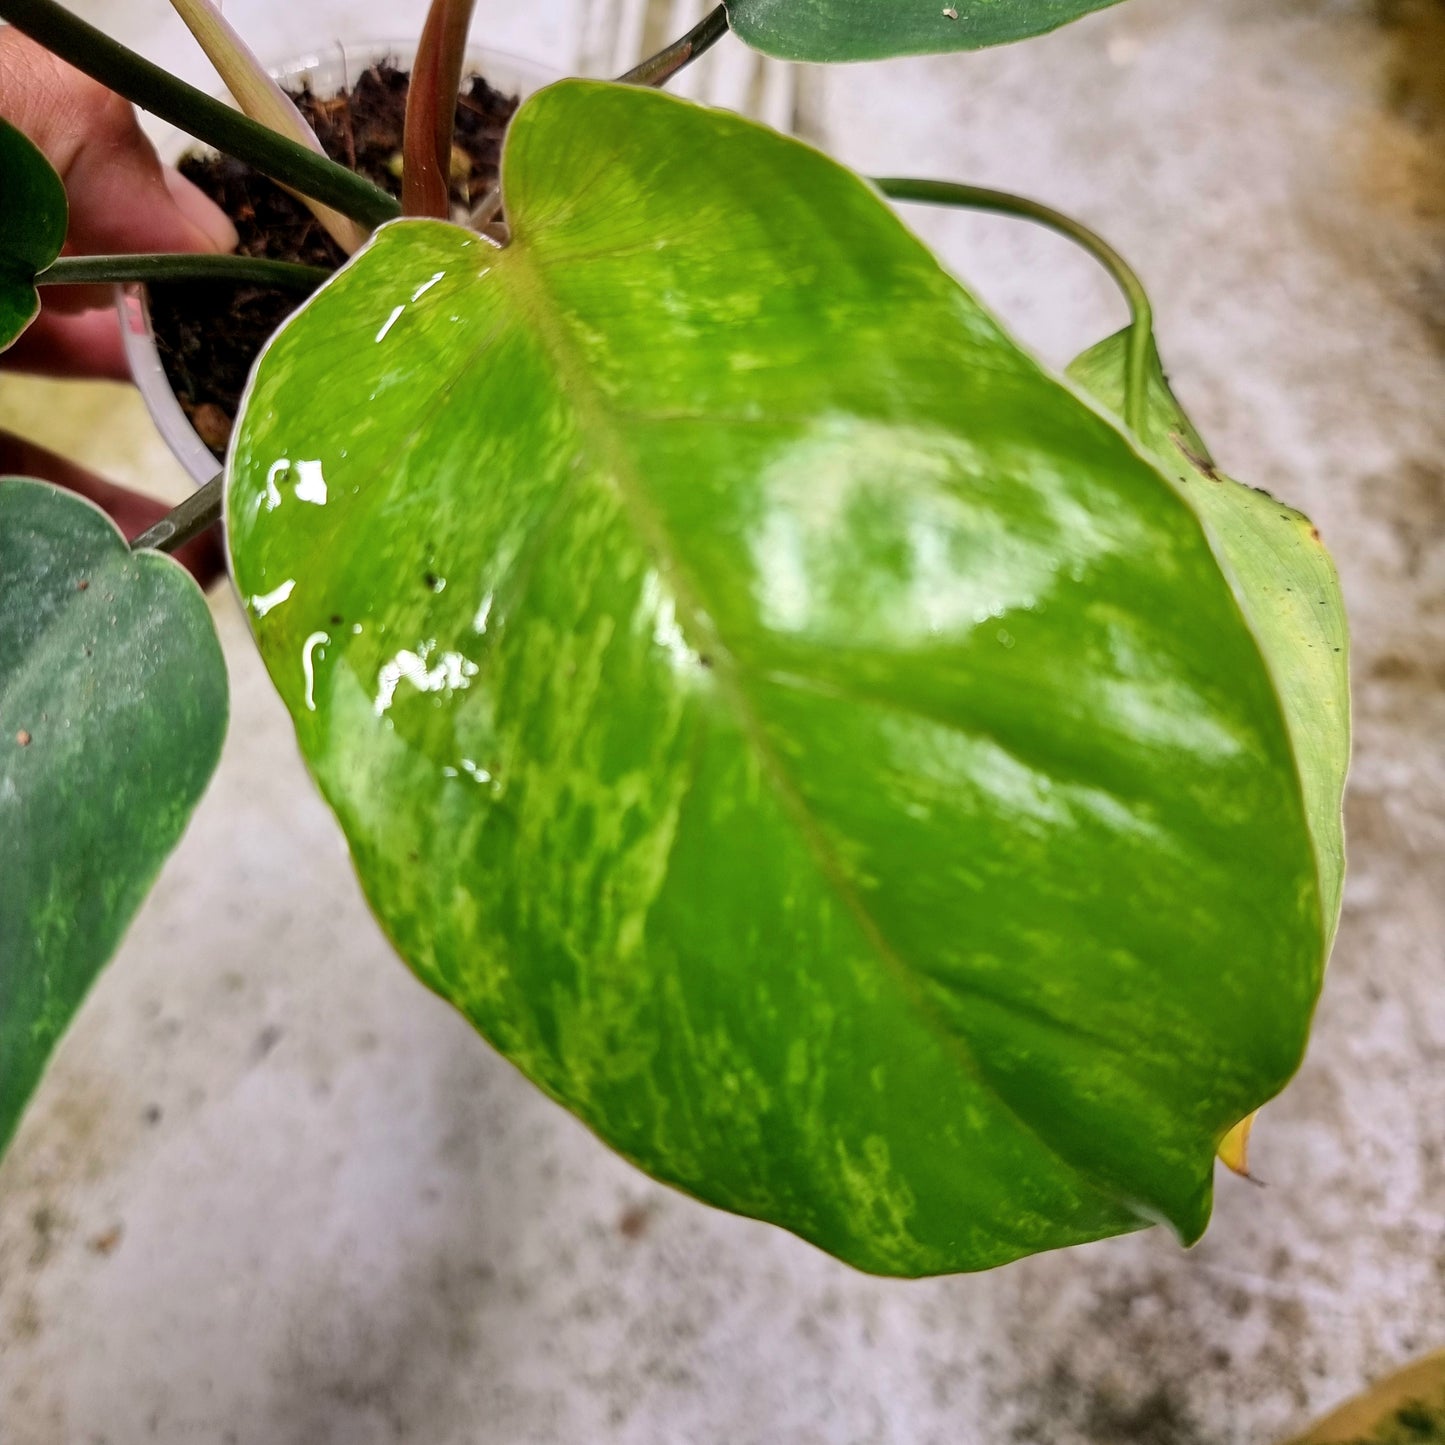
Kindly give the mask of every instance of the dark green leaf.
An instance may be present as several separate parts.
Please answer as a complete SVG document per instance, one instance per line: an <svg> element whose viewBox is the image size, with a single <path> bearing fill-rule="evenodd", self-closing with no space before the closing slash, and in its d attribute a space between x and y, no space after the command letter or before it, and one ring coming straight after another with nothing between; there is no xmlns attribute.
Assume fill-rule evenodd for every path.
<svg viewBox="0 0 1445 1445"><path fill-rule="evenodd" d="M525 104L506 145L507 248L435 221L390 225L295 317L263 356L237 428L227 506L235 575L308 762L346 831L367 896L403 956L533 1079L649 1172L718 1205L778 1222L865 1269L904 1274L969 1269L1167 1219L1189 1240L1205 1227L1214 1149L1228 1127L1279 1089L1298 1063L1323 961L1317 874L1288 736L1271 678L1195 514L1117 430L1015 347L862 181L808 148L737 118L644 90L566 81Z"/></svg>
<svg viewBox="0 0 1445 1445"><path fill-rule="evenodd" d="M74 495L37 482L0 478L0 1151L8 1140L52 1050L139 905L162 862L177 841L217 761L227 713L226 675L205 598L181 566L155 553L132 554L105 514Z"/></svg>
<svg viewBox="0 0 1445 1445"><path fill-rule="evenodd" d="M44 155L17 129L0 118L0 254L0 350L6 349L28 326L39 310L39 297L33 282L36 275L55 260L63 246L68 222L68 211L63 185Z"/></svg>
<svg viewBox="0 0 1445 1445"><path fill-rule="evenodd" d="M1206 446L1170 391L1156 350L1151 349L1147 416L1142 439L1204 522L1273 675L1292 738L1319 864L1323 905L1330 938L1338 920L1344 873L1342 802L1350 751L1350 714L1347 625L1338 575L1316 529L1307 517L1264 492L1234 481L1217 471ZM1127 332L1121 332L1092 348L1070 365L1069 373L1086 390L1116 412L1122 410Z"/></svg>
<svg viewBox="0 0 1445 1445"><path fill-rule="evenodd" d="M822 62L871 60L903 55L981 49L1045 33L1114 3L1118 0L728 0L730 26L746 43L764 53L788 60Z"/></svg>

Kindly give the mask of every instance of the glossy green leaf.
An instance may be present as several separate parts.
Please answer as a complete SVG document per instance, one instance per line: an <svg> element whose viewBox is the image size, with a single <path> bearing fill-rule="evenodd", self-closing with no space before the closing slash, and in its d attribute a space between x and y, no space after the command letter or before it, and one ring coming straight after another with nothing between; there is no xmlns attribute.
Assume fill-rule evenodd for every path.
<svg viewBox="0 0 1445 1445"><path fill-rule="evenodd" d="M1338 919L1344 877L1343 796L1350 753L1350 707L1348 673L1348 631L1339 579L1331 559L1310 519L1260 490L1229 479L1215 468L1209 450L1169 389L1157 351L1151 348L1147 411L1142 439L1204 522L1273 675L1294 746L1319 865L1324 914L1331 939ZM1122 411L1127 332L1120 332L1090 349L1069 367L1070 376L1116 413Z"/></svg>
<svg viewBox="0 0 1445 1445"><path fill-rule="evenodd" d="M63 245L68 223L68 210L63 185L44 155L16 128L0 118L0 246L0 351L8 347L28 326L38 312L40 302L33 278L56 259Z"/></svg>
<svg viewBox="0 0 1445 1445"><path fill-rule="evenodd" d="M904 55L981 49L1042 34L1114 4L1119 0L779 0L777 0L727 0L730 26L747 44L769 55L793 61L830 62L872 60Z"/></svg>
<svg viewBox="0 0 1445 1445"><path fill-rule="evenodd" d="M405 959L530 1077L646 1170L718 1205L780 1223L865 1269L904 1274L970 1269L1167 1219L1189 1240L1205 1227L1214 1149L1229 1126L1279 1089L1298 1063L1320 977L1324 935L1313 855L1287 732L1267 669L1195 514L1113 426L1018 349L861 180L809 148L732 116L642 89L566 81L528 100L511 126L503 164L510 246L429 220L389 225L275 337L255 372L232 447L227 516L235 576L308 763L343 825L369 901Z"/></svg>
<svg viewBox="0 0 1445 1445"><path fill-rule="evenodd" d="M0 1151L5 1147L56 1043L178 839L217 762L227 711L226 674L205 598L182 567L157 553L133 554L108 518L88 501L39 482L0 478Z"/></svg>

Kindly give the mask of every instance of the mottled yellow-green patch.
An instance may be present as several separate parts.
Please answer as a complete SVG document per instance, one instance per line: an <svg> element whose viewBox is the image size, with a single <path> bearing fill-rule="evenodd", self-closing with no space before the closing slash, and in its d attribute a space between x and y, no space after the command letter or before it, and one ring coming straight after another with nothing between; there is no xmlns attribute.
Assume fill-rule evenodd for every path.
<svg viewBox="0 0 1445 1445"><path fill-rule="evenodd" d="M226 675L210 615L199 589L179 565L154 553L132 554L112 522L91 503L40 482L0 478L0 1151L7 1143L56 1043L111 953L182 830L217 761L227 713Z"/></svg>
<svg viewBox="0 0 1445 1445"><path fill-rule="evenodd" d="M512 242L503 250L435 221L390 225L285 328L262 359L236 432L228 490L229 540L242 595L295 589L252 621L309 763L348 836L367 897L404 957L517 1065L631 1160L704 1200L784 1225L861 1268L900 1275L971 1269L1169 1219L1190 1240L1205 1227L1215 1142L1296 1068L1323 961L1319 881L1288 731L1270 672L1193 507L1113 425L1020 351L860 180L811 150L740 119L643 90L567 81L526 103L509 132L503 172ZM279 484L304 465L312 501Z"/></svg>

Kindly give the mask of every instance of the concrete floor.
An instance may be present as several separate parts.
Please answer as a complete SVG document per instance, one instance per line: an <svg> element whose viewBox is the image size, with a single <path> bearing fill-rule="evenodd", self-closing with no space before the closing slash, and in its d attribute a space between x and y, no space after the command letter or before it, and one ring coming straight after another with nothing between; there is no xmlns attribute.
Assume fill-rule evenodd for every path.
<svg viewBox="0 0 1445 1445"><path fill-rule="evenodd" d="M1190 1253L1159 1232L1026 1261L989 1275L911 1284L865 1279L776 1230L723 1216L649 1183L528 1086L392 958L361 903L335 828L314 795L229 595L214 604L233 672L234 715L221 772L128 942L79 1017L0 1174L0 1443L232 1442L236 1445L502 1445L582 1441L642 1445L1003 1445L1248 1445L1279 1439L1389 1367L1445 1341L1445 395L1445 15L1441 0L1133 0L1046 40L985 55L779 76L736 55L709 62L735 93L787 98L801 132L860 167L955 176L1028 191L1091 220L1133 258L1155 293L1164 348L1180 389L1225 468L1311 511L1339 558L1354 621L1357 728L1345 920L1305 1070L1257 1128L1254 1161L1268 1189L1223 1177L1211 1233ZM919 215L918 226L1042 354L1059 363L1122 319L1106 285L1055 239L997 220ZM482 0L478 35L533 58L605 69L639 26L666 24L633 0L522 7ZM0 422L85 445L114 474L175 486L118 389L70 401L6 378ZM270 54L291 52L381 4L230 2L227 12ZM85 11L164 59L188 54L161 2L92 4Z"/></svg>

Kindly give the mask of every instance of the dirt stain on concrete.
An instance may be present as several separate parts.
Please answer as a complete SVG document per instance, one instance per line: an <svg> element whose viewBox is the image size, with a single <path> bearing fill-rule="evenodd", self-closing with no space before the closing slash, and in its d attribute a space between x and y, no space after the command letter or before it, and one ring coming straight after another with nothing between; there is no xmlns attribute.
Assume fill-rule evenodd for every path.
<svg viewBox="0 0 1445 1445"><path fill-rule="evenodd" d="M1445 0L1376 0L1379 23L1396 37L1395 56L1391 74L1390 102L1393 108L1422 128L1445 125Z"/></svg>
<svg viewBox="0 0 1445 1445"><path fill-rule="evenodd" d="M1119 1380L1082 1380L1067 1363L1057 1360L1043 1380L1020 1391L1019 1400L1025 1408L1011 1426L1010 1438L1019 1445L1033 1445L1058 1437L1062 1428L1071 1428L1090 1440L1113 1445L1215 1445L1214 1438L1203 1433L1184 1400L1183 1391L1165 1384L1132 1394Z"/></svg>
<svg viewBox="0 0 1445 1445"><path fill-rule="evenodd" d="M1374 0L1373 16L1387 45L1376 104L1364 117L1354 138L1358 184L1369 204L1385 217L1426 232L1428 259L1416 266L1411 307L1428 329L1436 344L1445 351L1445 0Z"/></svg>
<svg viewBox="0 0 1445 1445"><path fill-rule="evenodd" d="M1397 466L1388 489L1382 489L1384 500L1382 511L1399 547L1406 575L1413 579L1421 577L1445 537L1445 467L1433 458L1407 458Z"/></svg>
<svg viewBox="0 0 1445 1445"><path fill-rule="evenodd" d="M0 1351L34 1345L45 1334L50 1317L45 1288L45 1277L72 1248L78 1222L69 1206L78 1186L102 1180L126 1159L140 1128L128 1091L115 1079L94 1074L77 1065L63 1062L34 1101L4 1162L0 1192ZM20 1355L6 1374L0 1406L0 1439L40 1442L67 1438L60 1426L59 1382L51 1362L41 1353Z"/></svg>
<svg viewBox="0 0 1445 1445"><path fill-rule="evenodd" d="M1376 0L1376 18L1389 43L1380 107L1369 143L1364 178L1368 190L1379 203L1401 209L1421 221L1445 221L1445 0Z"/></svg>

